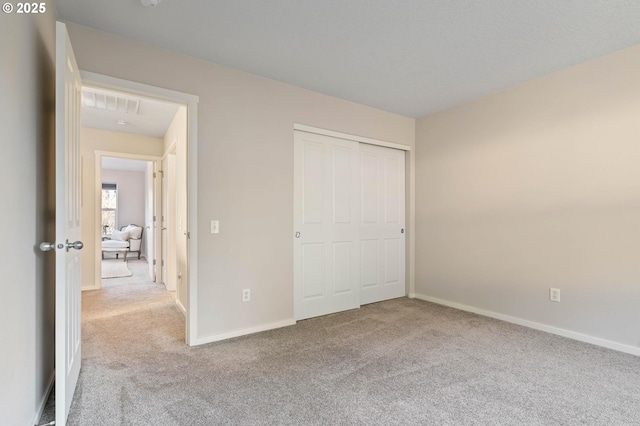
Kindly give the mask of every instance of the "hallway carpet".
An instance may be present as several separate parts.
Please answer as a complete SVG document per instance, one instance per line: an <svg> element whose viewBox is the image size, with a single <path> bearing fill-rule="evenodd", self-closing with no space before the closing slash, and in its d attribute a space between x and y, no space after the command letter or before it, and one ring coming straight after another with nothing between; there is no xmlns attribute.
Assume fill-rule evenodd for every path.
<svg viewBox="0 0 640 426"><path fill-rule="evenodd" d="M365 306L360 309L299 322L294 326L192 348L184 345L184 318L162 286L148 282L113 286L83 295L83 365L69 420L70 425L351 425L607 425L640 424L640 358L430 303L404 298Z"/></svg>

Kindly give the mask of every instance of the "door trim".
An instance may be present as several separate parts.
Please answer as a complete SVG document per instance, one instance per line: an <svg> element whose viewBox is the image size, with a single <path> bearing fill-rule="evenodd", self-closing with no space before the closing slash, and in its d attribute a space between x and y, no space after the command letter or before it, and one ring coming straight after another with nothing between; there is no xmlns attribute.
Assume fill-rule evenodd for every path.
<svg viewBox="0 0 640 426"><path fill-rule="evenodd" d="M197 252L197 201L198 131L197 122L199 97L195 95L176 91L99 74L80 70L83 84L108 89L112 89L182 104L187 107L187 219L188 240L187 249L187 274L186 341L187 345L192 346L197 344L197 263L198 259Z"/></svg>
<svg viewBox="0 0 640 426"><path fill-rule="evenodd" d="M294 123L293 129L299 131L343 139L368 144L396 149L404 151L411 151L411 146L407 145L384 141L335 131L315 127L296 123Z"/></svg>

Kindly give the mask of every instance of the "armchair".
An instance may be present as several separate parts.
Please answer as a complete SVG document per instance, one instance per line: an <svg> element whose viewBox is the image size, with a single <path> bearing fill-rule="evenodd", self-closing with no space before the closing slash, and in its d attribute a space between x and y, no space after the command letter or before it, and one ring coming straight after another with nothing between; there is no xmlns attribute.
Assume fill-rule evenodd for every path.
<svg viewBox="0 0 640 426"><path fill-rule="evenodd" d="M102 241L102 257L104 260L104 252L116 252L116 258L118 258L120 252L124 252L124 259L126 262L127 254L131 252L138 252L138 260L141 256L142 237L144 229L140 225L130 224L129 225L122 227L120 231L114 231L110 239Z"/></svg>

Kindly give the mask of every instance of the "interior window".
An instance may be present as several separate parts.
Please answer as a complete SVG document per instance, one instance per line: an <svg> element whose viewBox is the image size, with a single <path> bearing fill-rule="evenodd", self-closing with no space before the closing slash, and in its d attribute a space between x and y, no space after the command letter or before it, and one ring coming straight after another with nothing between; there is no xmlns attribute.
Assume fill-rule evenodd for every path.
<svg viewBox="0 0 640 426"><path fill-rule="evenodd" d="M113 183L102 183L102 220L101 224L102 228L102 233L108 235L112 234L113 231L117 229L117 184Z"/></svg>

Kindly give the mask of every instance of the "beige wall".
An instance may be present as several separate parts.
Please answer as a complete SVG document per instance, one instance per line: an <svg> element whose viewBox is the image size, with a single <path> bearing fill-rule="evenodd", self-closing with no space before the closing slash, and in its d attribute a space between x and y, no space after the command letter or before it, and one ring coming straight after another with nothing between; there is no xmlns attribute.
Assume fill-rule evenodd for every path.
<svg viewBox="0 0 640 426"><path fill-rule="evenodd" d="M170 177L175 205L173 211L175 215L174 222L168 225L175 228L175 246L170 251L170 255L175 257L175 268L173 272L177 278L176 297L181 305L186 308L187 302L187 239L185 234L187 230L187 108L181 105L164 137L164 148L167 153L175 144L175 168L176 176Z"/></svg>
<svg viewBox="0 0 640 426"><path fill-rule="evenodd" d="M0 246L3 304L0 315L0 424L24 426L36 424L38 412L43 403L54 373L54 253L39 252L38 245L44 241L52 241L55 237L54 221L55 193L53 167L54 156L55 38L55 14L53 2L45 1L47 12L41 15L0 14L0 129L2 129L2 154L0 158L0 174L3 208L0 212L0 219L6 244Z"/></svg>
<svg viewBox="0 0 640 426"><path fill-rule="evenodd" d="M197 95L200 99L198 110L198 336L205 337L291 319L293 315L293 253L292 246L293 202L293 123L299 123L413 146L415 137L415 120L356 104L155 48L79 26L70 25L71 38L80 69ZM210 219L220 220L220 234L212 235L208 232ZM252 301L241 303L242 288L252 288Z"/></svg>
<svg viewBox="0 0 640 426"><path fill-rule="evenodd" d="M90 288L95 286L96 261L96 230L99 225L96 221L96 196L95 169L95 151L105 151L117 153L154 156L161 157L163 153L163 139L97 129L81 128L81 156L83 176L82 181L83 188L82 209L82 240L85 244L82 254L82 284L84 288ZM141 199L142 204L145 199Z"/></svg>
<svg viewBox="0 0 640 426"><path fill-rule="evenodd" d="M640 343L640 183L640 45L603 58L559 72L496 95L417 121L416 195L416 293L516 317L637 347ZM548 300L549 287L561 288L562 301L554 304Z"/></svg>

